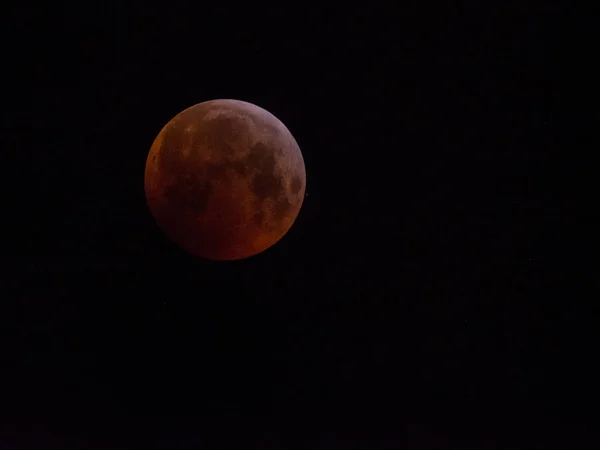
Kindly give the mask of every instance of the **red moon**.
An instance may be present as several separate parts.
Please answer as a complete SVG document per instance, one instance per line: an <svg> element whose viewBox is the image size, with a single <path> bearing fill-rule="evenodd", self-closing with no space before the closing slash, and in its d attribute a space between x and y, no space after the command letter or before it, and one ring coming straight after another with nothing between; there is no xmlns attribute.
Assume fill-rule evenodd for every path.
<svg viewBox="0 0 600 450"><path fill-rule="evenodd" d="M273 245L286 234L296 219L303 202L306 185L306 175L303 157L297 142L282 122L269 112L253 104L237 100L222 99L199 103L181 112L165 125L152 144L145 166L145 190L148 206L158 225L171 240L190 253L211 260L239 260L260 253Z"/></svg>

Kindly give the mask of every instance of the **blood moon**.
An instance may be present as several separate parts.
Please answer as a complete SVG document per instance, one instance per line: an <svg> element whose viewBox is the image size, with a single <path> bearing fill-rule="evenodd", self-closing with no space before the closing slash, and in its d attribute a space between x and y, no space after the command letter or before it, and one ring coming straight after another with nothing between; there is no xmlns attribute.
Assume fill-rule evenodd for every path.
<svg viewBox="0 0 600 450"><path fill-rule="evenodd" d="M296 219L304 198L306 179L304 160L297 142L282 122L269 112L253 104L237 100L223 99L201 102L181 112L165 125L152 144L145 167L145 190L148 206L158 225L170 239L192 254L211 260L238 260L257 254L272 246L286 234Z"/></svg>

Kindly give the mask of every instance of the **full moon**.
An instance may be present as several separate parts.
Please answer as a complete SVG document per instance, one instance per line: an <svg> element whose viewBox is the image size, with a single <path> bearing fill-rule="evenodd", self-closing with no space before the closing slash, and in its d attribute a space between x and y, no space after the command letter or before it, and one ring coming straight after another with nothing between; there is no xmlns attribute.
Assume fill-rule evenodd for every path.
<svg viewBox="0 0 600 450"><path fill-rule="evenodd" d="M222 99L202 102L182 111L164 126L150 148L145 167L145 192L148 206L158 225L171 240L190 253L211 260L239 260L260 253L273 245L286 234L296 219L303 202L306 185L306 175L303 157L297 142L283 123L269 112L253 104L237 100Z"/></svg>

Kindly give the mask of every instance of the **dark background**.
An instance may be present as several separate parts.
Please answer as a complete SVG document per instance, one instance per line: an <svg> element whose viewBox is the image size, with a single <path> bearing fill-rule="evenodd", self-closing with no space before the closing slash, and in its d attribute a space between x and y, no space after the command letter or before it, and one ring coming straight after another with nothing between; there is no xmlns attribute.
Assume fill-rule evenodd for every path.
<svg viewBox="0 0 600 450"><path fill-rule="evenodd" d="M569 12L547 2L543 8L503 6L416 6L418 2L400 2L385 10L320 8L312 10L291 3L258 11L254 5L170 5L67 2L18 12L2 39L9 44L3 71L15 80L6 84L3 143L3 214L0 382L0 449L19 449L444 449L590 448L595 370L590 299L569 282L565 214L560 205L565 180L556 164L564 143L560 135L559 22ZM286 124L302 148L307 170L307 196L295 225L278 244L259 256L233 263L208 263L183 253L162 235L146 208L143 185L145 159L156 134L178 111L216 97L250 101L272 112Z"/></svg>

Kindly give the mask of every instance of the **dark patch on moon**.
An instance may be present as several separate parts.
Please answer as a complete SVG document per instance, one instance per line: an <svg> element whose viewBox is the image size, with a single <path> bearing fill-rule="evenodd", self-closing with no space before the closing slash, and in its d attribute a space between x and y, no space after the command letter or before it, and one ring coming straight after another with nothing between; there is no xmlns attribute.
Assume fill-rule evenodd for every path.
<svg viewBox="0 0 600 450"><path fill-rule="evenodd" d="M267 145L260 141L251 146L248 154L245 159L248 166L258 169L261 173L273 173L275 168L276 161L271 149Z"/></svg>
<svg viewBox="0 0 600 450"><path fill-rule="evenodd" d="M207 205L212 191L213 183L229 179L227 165L208 164L201 173L194 172L191 168L183 171L177 178L175 183L166 187L164 193L165 197L174 205L185 210L196 213L202 213L206 211ZM195 167L192 163L191 167Z"/></svg>
<svg viewBox="0 0 600 450"><path fill-rule="evenodd" d="M277 198L274 205L274 218L279 219L285 217L291 205L288 201L286 197L282 195ZM254 214L253 218L256 225L264 225L265 216L265 212L263 208L257 208Z"/></svg>
<svg viewBox="0 0 600 450"><path fill-rule="evenodd" d="M257 198L261 201L271 197L278 197L281 189L282 189L282 179L277 177L272 173L268 174L260 173L254 176L252 180L251 187L252 191Z"/></svg>
<svg viewBox="0 0 600 450"><path fill-rule="evenodd" d="M243 161L235 161L231 163L231 166L236 173L242 177L246 177L248 174L250 170L247 164Z"/></svg>
<svg viewBox="0 0 600 450"><path fill-rule="evenodd" d="M222 180L228 178L227 169L226 165L219 165L211 164L206 167L206 174L205 179L211 181L218 180Z"/></svg>
<svg viewBox="0 0 600 450"><path fill-rule="evenodd" d="M278 197L276 202L275 205L275 215L278 219L279 218L285 217L291 205L286 196L282 195L282 196Z"/></svg>
<svg viewBox="0 0 600 450"><path fill-rule="evenodd" d="M262 225L263 223L264 217L265 215L263 210L261 209L257 209L254 214L254 217L253 217L255 225Z"/></svg>
<svg viewBox="0 0 600 450"><path fill-rule="evenodd" d="M170 185L165 188L164 193L165 196L171 204L182 209L199 213L205 212L211 193L211 187L210 183L204 182L198 182L194 183L187 178L183 178L179 183Z"/></svg>
<svg viewBox="0 0 600 450"><path fill-rule="evenodd" d="M256 168L258 172L252 177L251 187L252 191L257 198L261 201L271 197L277 198L284 189L283 179L275 172L276 161L272 151L262 142L257 142L251 149L246 159L248 167Z"/></svg>
<svg viewBox="0 0 600 450"><path fill-rule="evenodd" d="M259 141L250 149L249 153L245 159L247 168L257 169L257 173L253 177L251 183L251 189L261 205L266 199L271 198L274 200L274 216L277 218L285 217L291 206L285 194L285 186L283 177L276 170L276 158L272 149L268 147L265 143ZM262 224L264 220L264 214L259 206L259 211L255 215L255 220L257 224ZM298 178L297 182L301 185L301 181Z"/></svg>
<svg viewBox="0 0 600 450"><path fill-rule="evenodd" d="M169 187L169 192L164 192L168 199L183 208L196 213L201 213L205 211L211 194L214 183L229 179L227 165L208 164L202 174L198 174L190 169L183 173L178 179L178 185L173 185ZM195 168L195 165L190 166Z"/></svg>
<svg viewBox="0 0 600 450"><path fill-rule="evenodd" d="M300 191L302 187L302 181L299 176L295 175L294 175L291 181L291 190L293 194L293 195L297 195Z"/></svg>

